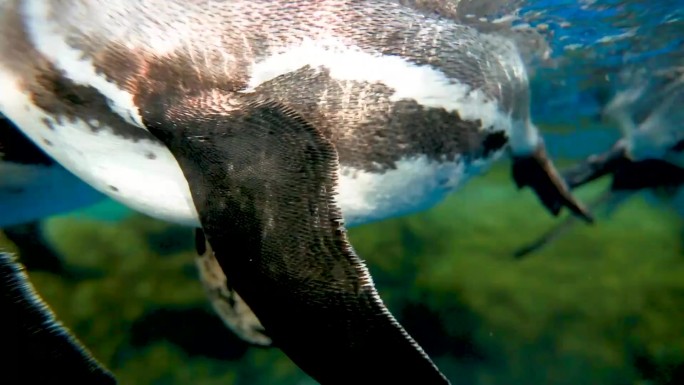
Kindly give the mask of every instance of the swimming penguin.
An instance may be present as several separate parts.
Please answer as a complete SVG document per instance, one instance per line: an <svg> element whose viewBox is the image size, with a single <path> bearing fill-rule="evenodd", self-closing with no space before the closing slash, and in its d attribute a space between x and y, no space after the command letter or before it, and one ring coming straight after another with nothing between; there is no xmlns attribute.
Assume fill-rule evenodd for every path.
<svg viewBox="0 0 684 385"><path fill-rule="evenodd" d="M197 239L200 253L214 257L231 291L237 292L274 343L314 379L324 384L393 382L431 384L449 383L429 358L383 306L366 267L347 240L345 225L402 214L429 207L509 150L513 156L513 176L518 186L530 186L554 215L565 205L579 216L589 217L583 207L574 199L546 155L541 137L529 118L529 91L525 69L514 45L501 37L486 35L441 16L392 1L186 1L8 0L0 3L0 112L13 121L33 142L86 183L137 210L158 218L200 228Z"/></svg>
<svg viewBox="0 0 684 385"><path fill-rule="evenodd" d="M0 307L4 313L0 319L0 349L3 359L0 375L0 383L8 385L51 383L58 384L115 384L116 380L108 370L93 358L92 354L57 320L54 314L38 295L20 264L15 261L11 255L0 251Z"/></svg>
<svg viewBox="0 0 684 385"><path fill-rule="evenodd" d="M684 167L684 123L684 112L680 109L684 103L684 71L680 70L653 76L649 79L642 79L630 87L616 94L604 110L605 117L618 124L623 136L610 150L603 154L591 156L583 163L564 172L564 177L572 189L578 187L605 175L613 175L612 190L638 190L659 187L676 186L682 183L682 173L676 170Z"/></svg>
<svg viewBox="0 0 684 385"><path fill-rule="evenodd" d="M602 112L604 118L617 124L623 135L608 151L590 156L582 162L561 172L571 190L608 176L612 179L608 189L589 205L592 210L604 205L610 212L638 192L652 192L671 197L684 199L684 118L684 114L681 108L684 104L684 72L668 72L664 75L652 75L645 79L635 75L633 71L625 70L634 83L616 94L607 104ZM575 222L573 218L568 218L533 242L516 251L516 257L524 257L541 248L558 237Z"/></svg>

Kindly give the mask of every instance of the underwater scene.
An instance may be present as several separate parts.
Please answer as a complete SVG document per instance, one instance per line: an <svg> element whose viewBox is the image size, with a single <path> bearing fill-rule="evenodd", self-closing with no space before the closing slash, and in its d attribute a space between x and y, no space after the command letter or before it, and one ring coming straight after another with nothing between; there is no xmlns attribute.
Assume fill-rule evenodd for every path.
<svg viewBox="0 0 684 385"><path fill-rule="evenodd" d="M512 119L503 145L491 144L500 136L458 133L456 159L465 159L452 172L442 167L453 152L425 163L394 162L383 170L383 156L416 147L418 154L449 150L452 139L433 135L428 142L417 136L394 148L392 132L377 131L382 140L371 145L330 134L328 147L314 137L299 149L301 134L319 118L289 120L297 108L232 120L235 125L257 122L280 135L279 139L237 136L228 170L240 167L252 153L243 148L262 147L292 162L294 171L255 161L239 172L245 179L224 178L220 161L191 163L221 145L222 131L185 132L188 142L169 139L162 129L149 129L173 153L186 177L200 222L175 220L172 214L154 215L151 203L132 203L125 186L99 181L98 173L116 175L115 168L89 175L86 166L120 151L114 144L94 158L68 158L65 154L74 149L86 151L90 138L70 147L36 136L25 113L0 96L0 253L0 278L8 282L17 273L3 265L24 269L36 293L94 360L87 372L99 365L112 375L99 383L171 385L189 384L282 385L326 384L593 385L684 385L684 0L369 0L357 2L363 11L381 5L398 11L384 15L408 31L411 14L442 32L456 25L475 39L512 42L514 51L495 48L455 50L445 71L476 78L469 89L493 89L500 106L513 106L495 119ZM22 351L1 366L0 384L33 384L33 371L56 384L85 382L65 365L60 372L47 362L68 355L46 342L25 342L15 327L35 333L40 327L12 314L24 295L11 290L23 283L2 285L3 351ZM20 35L13 12L29 0L0 0L0 94L15 86L9 82L15 67L6 50ZM91 120L103 109L75 87L71 91L57 90L54 95L77 107L44 109L55 116L53 134L81 118L71 111L92 111ZM469 75L465 62L487 50L516 55L526 78L515 65L494 74L490 59L477 59L483 74ZM456 108L463 131L470 115L486 122L491 105L465 95ZM328 195L325 205L296 206L300 196L328 193L338 182L340 209ZM334 227L319 243L303 241L325 231L326 209L333 221L340 211L347 226ZM276 1L289 21L310 4L327 2ZM325 179L328 153L313 147L334 148L341 175ZM415 60L425 66L441 66L442 56L421 49ZM404 86L448 87L423 74L416 84L406 71ZM379 66L359 55L367 71L394 72L396 62L388 60ZM275 83L269 92L287 102L292 82ZM305 94L317 95L322 76L306 77ZM429 368L405 351L404 338L432 364ZM436 115L422 116L409 129L420 130L422 122L442 126ZM99 36L97 20L89 18L80 34ZM318 272L295 283L289 272L293 268ZM148 195L161 206L170 183ZM256 198L241 200L224 191L253 191ZM213 9L213 2L191 1L186 9ZM361 74L379 84L391 84L390 76ZM80 14L67 6L55 25ZM288 58L292 71L280 77L298 76L297 59ZM89 10L105 2L76 0ZM346 265L322 264L343 254ZM258 8L269 2L256 1L253 6L266 17L278 17ZM168 9L185 9L184 2L169 0ZM399 120L416 119L393 106ZM129 64L112 54L115 69ZM64 51L52 42L57 64ZM375 169L364 169L365 150ZM310 62L332 67L324 56ZM148 152L147 159L167 159L162 154ZM159 27L163 43L174 39ZM390 325L403 333L401 338L387 331ZM17 16L30 25L30 11ZM271 201L271 190L287 198ZM225 1L240 10L244 1ZM350 73L329 71L349 81ZM306 184L320 177L327 185ZM404 130L395 120L385 126ZM288 253L304 255L293 263ZM141 88L159 86L157 78ZM200 101L190 107L211 109ZM280 183L289 174L296 182ZM254 260L266 261L252 270ZM518 77L525 82L508 87ZM313 298L302 305L297 298Z"/></svg>

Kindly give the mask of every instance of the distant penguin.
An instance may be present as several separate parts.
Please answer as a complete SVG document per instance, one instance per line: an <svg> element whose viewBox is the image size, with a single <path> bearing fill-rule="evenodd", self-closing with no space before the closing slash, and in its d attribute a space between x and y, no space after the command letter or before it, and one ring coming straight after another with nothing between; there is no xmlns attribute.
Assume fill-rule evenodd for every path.
<svg viewBox="0 0 684 385"><path fill-rule="evenodd" d="M346 226L429 208L508 151L513 155L513 177L519 186L530 186L554 215L565 205L582 218L590 217L572 195L546 154L542 140L529 115L529 88L525 67L513 43L457 23L446 14L391 1L214 1L11 0L0 3L0 111L52 158L98 190L136 210L161 219L198 228L198 250L212 260L222 289L237 295L272 341L308 374L323 384L376 383L447 384L447 380L384 306L363 263L347 240Z"/></svg>
<svg viewBox="0 0 684 385"><path fill-rule="evenodd" d="M61 324L35 291L21 265L13 260L11 255L0 252L0 308L2 312L0 319L0 352L2 352L2 363L0 371L0 383L4 385L49 384L87 384L100 385L115 384L116 380L110 372L97 362L81 343L72 336L68 329Z"/></svg>
<svg viewBox="0 0 684 385"><path fill-rule="evenodd" d="M622 137L608 151L590 156L585 160L561 173L570 188L575 189L605 177L611 177L609 189L589 205L593 210L603 206L610 212L614 210L630 197L639 192L654 192L661 196L668 196L684 205L684 109L684 72L671 72L659 75L637 76L631 68L623 71L625 76L630 80L630 85L616 93L603 109L603 118L617 125L622 133ZM521 248L515 253L517 257L526 256L544 246L559 236L575 222L573 218L568 218L531 243ZM684 208L679 211L684 215Z"/></svg>
<svg viewBox="0 0 684 385"><path fill-rule="evenodd" d="M647 79L633 80L631 86L617 93L604 110L605 119L617 123L624 137L617 141L611 149L604 153L591 156L584 162L563 172L564 177L571 188L576 188L606 175L611 175L610 198L613 207L638 191L667 190L674 194L684 183L684 94L684 72L681 70L652 75Z"/></svg>

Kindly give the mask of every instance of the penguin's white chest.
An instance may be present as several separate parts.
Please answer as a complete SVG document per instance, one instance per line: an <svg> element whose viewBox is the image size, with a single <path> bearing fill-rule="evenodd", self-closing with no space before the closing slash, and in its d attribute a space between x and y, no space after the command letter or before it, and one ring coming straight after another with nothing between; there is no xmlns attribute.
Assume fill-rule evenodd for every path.
<svg viewBox="0 0 684 385"><path fill-rule="evenodd" d="M151 140L135 140L115 135L110 128L95 121L87 122L74 118L57 118L36 106L28 96L19 86L18 80L9 72L0 68L0 82L3 86L0 96L0 111L9 118L36 144L74 174L96 189L136 210L160 219L187 225L196 225L200 222L191 197L189 187L177 162L168 149L158 142ZM96 131L92 126L100 126Z"/></svg>

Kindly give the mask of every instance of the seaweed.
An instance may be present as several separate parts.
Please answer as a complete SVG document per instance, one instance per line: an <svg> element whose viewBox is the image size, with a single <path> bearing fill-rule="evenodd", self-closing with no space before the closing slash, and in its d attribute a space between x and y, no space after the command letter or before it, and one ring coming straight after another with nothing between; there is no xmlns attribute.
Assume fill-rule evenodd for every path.
<svg viewBox="0 0 684 385"><path fill-rule="evenodd" d="M673 384L682 382L684 358L684 256L681 249L682 219L666 207L653 206L640 197L630 200L610 217L600 216L594 225L579 224L544 250L524 260L514 259L513 251L558 220L540 209L532 192L515 190L503 163L431 210L409 216L391 219L350 229L350 237L360 256L366 259L384 301L456 384L496 385L535 384ZM122 384L290 384L313 383L277 349L250 347L231 334L211 312L195 272L191 231L135 214L114 222L71 215L51 218L44 223L45 236L63 260L64 269L73 272L68 278L45 271L30 271L31 279L65 324L112 370ZM598 195L606 185L601 183L579 190L582 199Z"/></svg>

